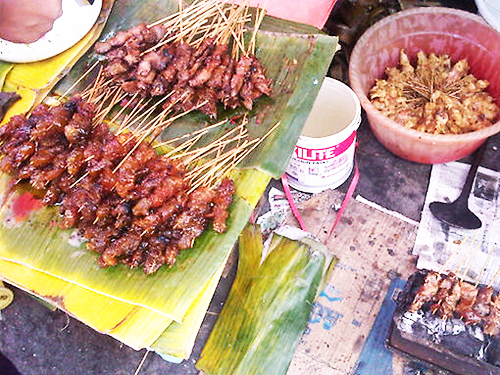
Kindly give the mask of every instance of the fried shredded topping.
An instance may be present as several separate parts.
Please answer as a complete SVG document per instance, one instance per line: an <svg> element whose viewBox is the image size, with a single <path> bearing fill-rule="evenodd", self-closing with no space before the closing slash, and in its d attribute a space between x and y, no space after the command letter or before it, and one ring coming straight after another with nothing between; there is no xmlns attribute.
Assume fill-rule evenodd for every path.
<svg viewBox="0 0 500 375"><path fill-rule="evenodd" d="M469 71L469 66L466 60L460 60L453 65L449 56L445 55L437 56L432 53L427 55L421 51L417 53L417 63L416 68L411 64L407 55L401 49L399 66L386 69L387 79L378 79L370 91L370 99L373 105L386 116L406 127L424 132L436 134L457 134L471 132L491 126L500 113L500 109L485 89L490 85L488 81L475 78Z"/></svg>

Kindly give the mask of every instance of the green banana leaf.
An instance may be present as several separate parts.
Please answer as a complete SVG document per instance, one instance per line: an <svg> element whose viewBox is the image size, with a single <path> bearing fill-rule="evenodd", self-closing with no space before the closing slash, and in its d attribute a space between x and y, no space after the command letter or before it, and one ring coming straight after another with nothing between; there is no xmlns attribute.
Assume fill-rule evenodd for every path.
<svg viewBox="0 0 500 375"><path fill-rule="evenodd" d="M252 138L264 135L279 121L280 125L240 166L254 168L265 172L277 179L284 173L296 143L337 47L338 38L329 36L310 26L266 16L257 34L255 53L266 70L266 75L274 81L272 97L258 100L250 114L250 121L247 127ZM101 40L107 39L118 30L126 29L140 22L151 23L170 14L177 9L178 2L173 0L158 2L154 0L144 0L140 2L129 0L116 0L116 4L105 28ZM168 139L195 130L211 122L209 118L198 113L185 116L164 132L161 138ZM71 71L69 75L59 83L54 92L60 95L65 94L99 57L90 50ZM72 92L80 91L91 83L94 76L90 74L89 78L74 87ZM242 112L238 110L221 113L229 117ZM227 129L219 129L222 134Z"/></svg>
<svg viewBox="0 0 500 375"><path fill-rule="evenodd" d="M312 242L306 243L290 240L280 236L274 236L269 253L261 264L263 248L260 230L249 225L240 236L238 272L229 296L197 364L197 368L208 375L277 374L285 374L307 322L313 302L323 283L335 264L333 257L325 246Z"/></svg>
<svg viewBox="0 0 500 375"><path fill-rule="evenodd" d="M38 270L101 294L111 296L115 299L151 309L181 323L185 314L224 260L251 214L252 208L247 202L236 196L231 206L227 232L223 234L207 231L197 239L195 248L181 252L175 265L171 267L163 267L153 275L147 275L140 269L131 270L124 265L101 269L97 264L98 254L85 250L84 244L76 246L70 240L73 230L62 230L51 224L57 219L56 208L45 208L32 212L27 220L16 221L12 208L20 198L17 193L7 194L8 176L3 175L0 179L0 196L5 198L6 202L0 211L0 259L8 260Z"/></svg>
<svg viewBox="0 0 500 375"><path fill-rule="evenodd" d="M146 275L140 270L130 270L122 265L104 269L99 268L96 262L98 255L84 250L84 245L76 247L68 242L72 231L64 231L51 224L58 219L54 208L46 208L32 212L27 220L12 223L11 205L15 203L16 195L7 195L7 176L1 177L3 189L0 194L7 202L0 212L0 258L32 268L104 295L108 295L125 302L147 307L181 323L192 304L219 268L248 220L258 198L264 191L270 177L280 177L285 169L303 125L312 105L336 48L337 38L327 36L310 27L279 20L266 18L258 35L256 52L274 83L273 98L258 101L250 117L249 131L252 136L261 136L279 121L280 127L245 161L246 170L238 172L239 176L235 182L237 194L231 207L227 233L217 234L210 230L197 239L193 249L182 251L173 267L163 267L155 275ZM168 15L177 9L177 1L172 0L159 2L152 0L135 1L129 0L116 0L101 39L106 39L114 32L128 28L140 22L151 22ZM51 94L61 95L78 80L97 57L90 50L71 70L66 78L55 87ZM167 138L173 134L191 131L193 127L204 126L210 119L198 114L178 120L163 136Z"/></svg>

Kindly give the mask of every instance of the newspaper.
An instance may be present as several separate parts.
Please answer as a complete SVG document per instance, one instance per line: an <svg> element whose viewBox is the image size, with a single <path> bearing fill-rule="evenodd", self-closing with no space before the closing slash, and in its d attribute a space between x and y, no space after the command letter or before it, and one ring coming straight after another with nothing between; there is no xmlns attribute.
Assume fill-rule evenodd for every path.
<svg viewBox="0 0 500 375"><path fill-rule="evenodd" d="M499 202L500 180L500 173L479 166L469 201L469 209L483 221L481 228L474 230L469 230L450 227L435 218L430 211L429 204L434 201L447 202L452 202L459 196L469 170L470 165L457 162L433 165L421 221L418 231L413 253L419 255L417 268L434 270L440 272L452 271L469 282L477 282L488 285L492 284L496 290L500 290L500 207Z"/></svg>

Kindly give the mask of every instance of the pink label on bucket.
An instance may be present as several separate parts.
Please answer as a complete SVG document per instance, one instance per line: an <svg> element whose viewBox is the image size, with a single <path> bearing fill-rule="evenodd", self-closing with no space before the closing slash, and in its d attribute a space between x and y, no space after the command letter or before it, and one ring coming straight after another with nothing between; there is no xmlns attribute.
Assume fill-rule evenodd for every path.
<svg viewBox="0 0 500 375"><path fill-rule="evenodd" d="M354 131L347 139L340 143L336 145L327 148L319 149L313 149L297 146L295 148L295 154L297 158L301 160L318 161L327 160L332 159L342 154L352 145L355 140L356 136L356 131Z"/></svg>

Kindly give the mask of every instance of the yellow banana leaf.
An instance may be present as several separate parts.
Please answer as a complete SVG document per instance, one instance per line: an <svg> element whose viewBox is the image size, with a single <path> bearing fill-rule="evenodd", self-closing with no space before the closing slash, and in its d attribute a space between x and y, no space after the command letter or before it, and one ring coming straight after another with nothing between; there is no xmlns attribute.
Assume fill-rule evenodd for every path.
<svg viewBox="0 0 500 375"><path fill-rule="evenodd" d="M69 283L35 270L8 261L0 260L0 273L5 281L39 297L65 311L72 316L77 316L79 320L100 332L105 333L121 323L131 312L135 306L121 302L88 290L81 290L81 288L75 288ZM99 308L89 308L89 306L99 306ZM103 315L102 311L109 312Z"/></svg>
<svg viewBox="0 0 500 375"><path fill-rule="evenodd" d="M0 61L0 89L3 87L5 78L9 71L13 68L13 64Z"/></svg>
<svg viewBox="0 0 500 375"><path fill-rule="evenodd" d="M46 274L11 262L0 260L0 274L4 280L56 306L99 332L108 334L127 345L137 350L148 347L160 353L174 356L185 359L189 357L199 328L224 268L225 262L219 269L189 310L182 325L176 323L162 315L148 309L128 304L106 296L88 290Z"/></svg>
<svg viewBox="0 0 500 375"><path fill-rule="evenodd" d="M181 359L187 359L190 357L195 341L197 335L211 300L214 294L223 271L227 260L227 257L224 265L220 267L205 289L195 301L193 305L187 313L183 320L182 325L175 321L165 330L151 346L151 349L161 355L167 355Z"/></svg>

